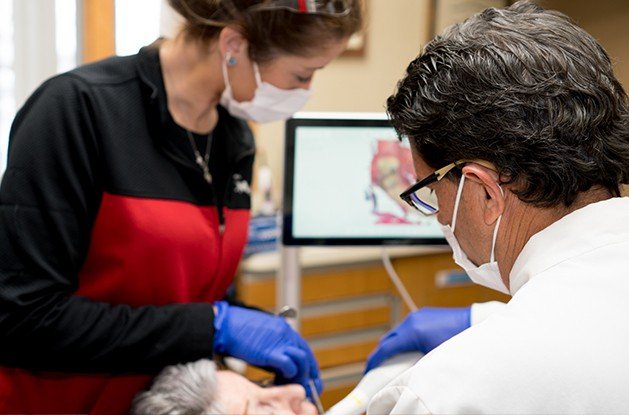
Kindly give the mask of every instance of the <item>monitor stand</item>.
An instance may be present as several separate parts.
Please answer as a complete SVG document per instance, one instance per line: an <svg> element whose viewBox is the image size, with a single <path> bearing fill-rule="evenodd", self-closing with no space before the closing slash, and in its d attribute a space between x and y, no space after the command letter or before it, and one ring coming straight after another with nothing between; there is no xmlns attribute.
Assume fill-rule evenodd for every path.
<svg viewBox="0 0 629 415"><path fill-rule="evenodd" d="M280 245L281 265L276 286L276 312L278 313L285 307L290 307L297 311L296 317L288 317L287 321L295 330L299 331L300 327L301 293L301 281L300 248L295 246L288 246Z"/></svg>

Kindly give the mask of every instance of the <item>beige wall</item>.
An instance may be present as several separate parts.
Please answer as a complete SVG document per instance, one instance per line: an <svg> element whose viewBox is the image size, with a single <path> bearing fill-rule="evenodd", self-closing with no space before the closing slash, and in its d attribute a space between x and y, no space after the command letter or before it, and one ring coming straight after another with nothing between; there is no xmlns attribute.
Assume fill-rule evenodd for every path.
<svg viewBox="0 0 629 415"><path fill-rule="evenodd" d="M367 10L369 15L367 44L364 57L341 57L317 74L313 83L314 95L304 110L310 111L383 111L386 99L393 91L397 80L401 78L407 65L419 52L421 46L429 39L431 0L367 0ZM615 71L622 84L629 87L629 31L629 0L607 0L594 2L590 0L538 0L543 7L559 10L567 14L599 40L607 50L615 64ZM272 123L257 127L257 142L260 154L259 161L266 160L273 171L273 190L274 200L279 203L282 183L283 143L283 123ZM441 0L442 5L469 2L473 0ZM449 17L441 15L447 8L439 7L440 19L447 21ZM479 4L495 3L495 0L481 0Z"/></svg>

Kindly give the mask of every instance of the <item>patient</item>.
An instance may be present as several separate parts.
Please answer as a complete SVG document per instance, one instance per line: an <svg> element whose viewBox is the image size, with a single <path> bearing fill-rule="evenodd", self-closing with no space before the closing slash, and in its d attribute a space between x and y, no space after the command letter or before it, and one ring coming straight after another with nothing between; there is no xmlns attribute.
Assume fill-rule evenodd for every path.
<svg viewBox="0 0 629 415"><path fill-rule="evenodd" d="M313 415L317 414L316 407L306 400L303 387L296 384L263 388L251 382L241 375L225 370L217 370L214 362L204 359L191 363L168 366L156 377L150 389L139 394L134 398L132 415L170 415L233 414L252 414Z"/></svg>

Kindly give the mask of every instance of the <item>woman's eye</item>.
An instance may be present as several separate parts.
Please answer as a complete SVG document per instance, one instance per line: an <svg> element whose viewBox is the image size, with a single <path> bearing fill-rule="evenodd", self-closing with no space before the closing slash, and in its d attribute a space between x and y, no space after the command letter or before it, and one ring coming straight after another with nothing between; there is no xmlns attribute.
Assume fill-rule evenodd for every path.
<svg viewBox="0 0 629 415"><path fill-rule="evenodd" d="M307 83L311 81L312 80L312 76L304 77L300 76L296 76L296 79L301 83Z"/></svg>

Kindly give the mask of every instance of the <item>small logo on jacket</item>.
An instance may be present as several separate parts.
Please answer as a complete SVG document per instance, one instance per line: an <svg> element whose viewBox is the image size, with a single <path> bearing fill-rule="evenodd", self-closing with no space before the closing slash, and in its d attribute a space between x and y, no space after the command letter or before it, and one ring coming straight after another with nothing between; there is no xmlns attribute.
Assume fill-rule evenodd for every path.
<svg viewBox="0 0 629 415"><path fill-rule="evenodd" d="M239 174L235 174L233 175L234 185L234 193L251 195L251 191L248 182L241 178L243 177Z"/></svg>

